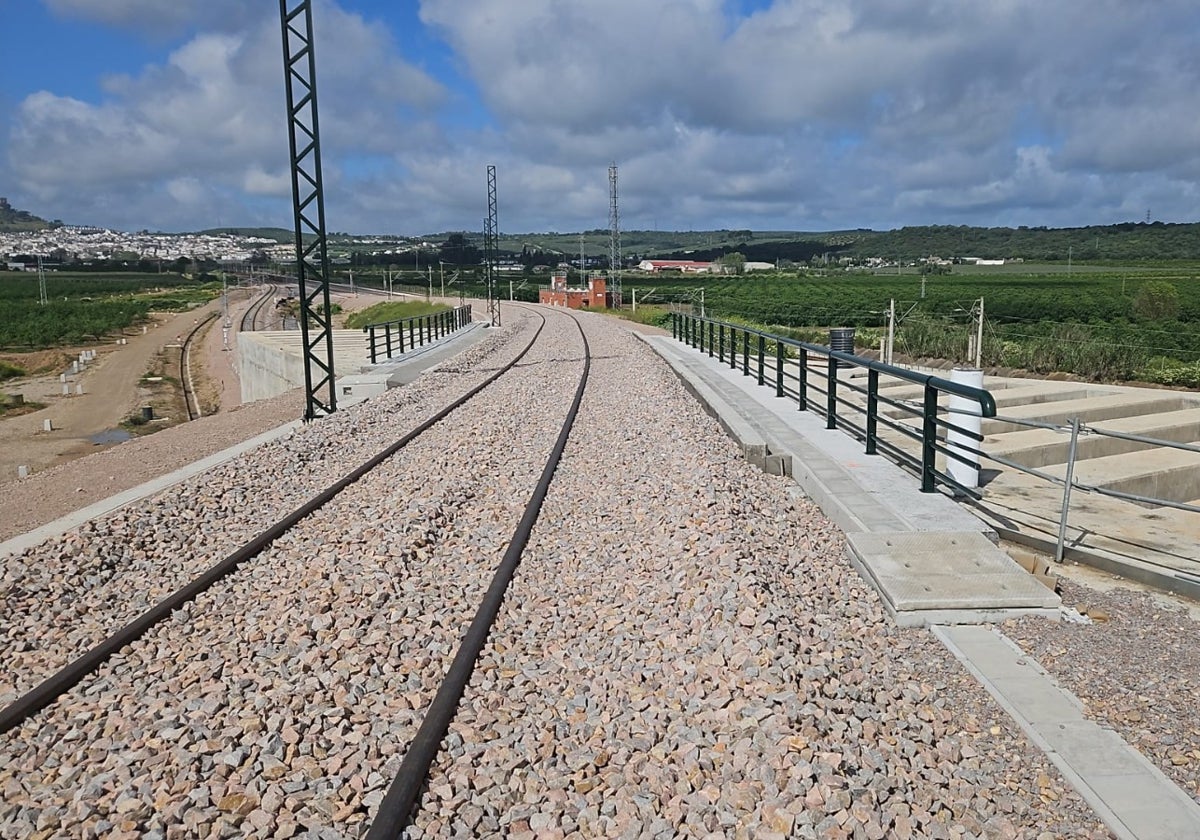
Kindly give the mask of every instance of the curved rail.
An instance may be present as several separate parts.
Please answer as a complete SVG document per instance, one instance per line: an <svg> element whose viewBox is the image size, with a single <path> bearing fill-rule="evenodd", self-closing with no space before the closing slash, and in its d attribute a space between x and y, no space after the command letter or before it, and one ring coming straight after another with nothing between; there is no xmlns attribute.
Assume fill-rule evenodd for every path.
<svg viewBox="0 0 1200 840"><path fill-rule="evenodd" d="M217 313L211 313L198 322L188 334L181 347L180 360L180 379L188 422L202 416L202 410L191 379L190 360L190 352L194 338L198 332L212 320L218 317Z"/></svg>
<svg viewBox="0 0 1200 840"><path fill-rule="evenodd" d="M277 289L276 285L270 285L267 290L259 299L255 301L243 316L241 322L240 331L245 332L250 332L255 331L257 318L262 308L274 295Z"/></svg>
<svg viewBox="0 0 1200 840"><path fill-rule="evenodd" d="M500 609L506 591L515 574L576 419L589 376L591 361L590 345L578 319L572 315L584 344L584 367L570 408L544 469L484 597L428 710L402 761L401 765L377 811L375 819L366 836L370 840L401 837L408 825L417 799L426 782L429 770L438 753Z"/></svg>
<svg viewBox="0 0 1200 840"><path fill-rule="evenodd" d="M98 670L112 655L140 638L153 627L235 570L239 565L261 553L299 522L324 506L340 493L474 397L518 364L531 350L545 326L545 316L538 313L541 322L530 341L517 356L479 384L374 456L288 514L187 584L162 600L130 623L71 662L5 707L0 710L0 734L9 731L52 703L84 679Z"/></svg>

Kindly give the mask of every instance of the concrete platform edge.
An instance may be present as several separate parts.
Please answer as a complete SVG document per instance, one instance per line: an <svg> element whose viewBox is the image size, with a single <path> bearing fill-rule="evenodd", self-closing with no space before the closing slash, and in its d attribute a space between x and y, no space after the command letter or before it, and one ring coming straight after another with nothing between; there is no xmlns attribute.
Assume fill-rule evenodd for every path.
<svg viewBox="0 0 1200 840"><path fill-rule="evenodd" d="M264 444L287 435L300 426L303 421L295 420L166 474L162 475L45 524L26 533L12 538L0 544L0 559L37 545L51 538L59 536L88 521L105 515L221 464Z"/></svg>
<svg viewBox="0 0 1200 840"><path fill-rule="evenodd" d="M1200 836L1200 807L1142 754L1112 731L1084 718L1084 705L1074 694L1060 687L1036 660L1026 655L1012 640L994 628L979 626L932 626L931 631L1015 721L1035 745L1042 750L1116 836L1125 840L1164 840ZM1107 769L1123 765L1132 769L1120 777L1120 800L1099 790ZM1005 683L1021 682L1023 691L1006 691ZM1079 741L1086 740L1087 757L1084 761ZM1020 665L1021 677L1013 676L1012 664ZM1046 703L1053 708L1039 708Z"/></svg>

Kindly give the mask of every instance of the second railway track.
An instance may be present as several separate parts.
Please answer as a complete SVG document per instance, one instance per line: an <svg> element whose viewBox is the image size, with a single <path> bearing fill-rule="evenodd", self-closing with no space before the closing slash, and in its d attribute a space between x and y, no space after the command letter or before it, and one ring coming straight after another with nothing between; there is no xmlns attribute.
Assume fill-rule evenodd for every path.
<svg viewBox="0 0 1200 840"><path fill-rule="evenodd" d="M427 669L420 688L432 698L443 663L453 651L452 639L487 588L487 579L510 537L502 532L516 523L557 436L562 414L582 392L575 388L587 346L563 333L570 317L556 312L546 338L531 344L523 364L487 388L485 395L508 391L501 404L520 409L496 411L485 398L466 403L447 420L411 437L402 455L376 458L386 471L372 463L335 483L320 504L311 504L215 565L203 577L129 623L124 633L99 644L0 711L0 729L12 730L4 737L31 744L62 743L65 731L75 731L81 716L95 721L144 714L141 726L153 729L166 697L172 698L172 719L195 717L179 691L187 685L200 688L196 701L201 713L237 707L228 695L228 672L253 672L265 637L283 674L303 675L304 650L337 626L392 628L405 621L410 630L368 646L371 658L388 652L392 659L371 669L392 670L395 724L402 730L412 714L411 667ZM23 629L10 624L0 635L20 653L12 665L13 689L37 680L37 674L106 624L124 624L129 608L122 610L86 609L80 616L88 628L70 640L38 638L58 630L53 616L30 616ZM58 576L60 584L42 587L32 574L5 593L9 605L20 609L22 596L57 588L60 600L75 607L114 600L105 578L123 579L127 588L137 579L122 568L122 548L114 544L103 568ZM302 679L283 696L270 696L292 731L313 725L287 714L308 683ZM363 697L375 690L368 673L346 674L345 692L338 698L320 691L326 702ZM464 428L480 441L473 458L462 459L460 443ZM225 714L241 719L272 704L259 702ZM240 562L260 553L251 571L226 578ZM412 463L439 463L438 471L408 464L408 449L422 452ZM88 577L96 585L87 592L70 590ZM82 776L114 772L85 764ZM363 597L343 604L347 586ZM386 749L402 750L405 739L396 737ZM216 615L229 616L228 636ZM181 532L173 544L183 549L187 536ZM206 593L210 584L220 587L219 596ZM94 543L88 554L104 554ZM15 756L0 757L0 768Z"/></svg>

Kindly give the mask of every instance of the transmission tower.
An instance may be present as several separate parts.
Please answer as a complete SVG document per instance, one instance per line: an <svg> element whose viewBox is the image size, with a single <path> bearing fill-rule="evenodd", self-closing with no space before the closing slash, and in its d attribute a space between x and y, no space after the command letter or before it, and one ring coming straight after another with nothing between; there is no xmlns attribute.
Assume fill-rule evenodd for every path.
<svg viewBox="0 0 1200 840"><path fill-rule="evenodd" d="M485 227L485 274L487 289L488 314L491 326L496 327L501 326L500 307L496 289L498 269L498 232L497 207L496 169L494 165L487 165L488 215Z"/></svg>
<svg viewBox="0 0 1200 840"><path fill-rule="evenodd" d="M609 166L610 202L610 263L608 287L610 292L611 305L615 308L621 307L622 303L621 274L621 250L618 203L618 170L615 163Z"/></svg>
<svg viewBox="0 0 1200 840"><path fill-rule="evenodd" d="M297 276L301 306L300 324L305 355L306 421L336 411L336 399L327 247L319 134L311 0L280 0L280 8L288 116Z"/></svg>

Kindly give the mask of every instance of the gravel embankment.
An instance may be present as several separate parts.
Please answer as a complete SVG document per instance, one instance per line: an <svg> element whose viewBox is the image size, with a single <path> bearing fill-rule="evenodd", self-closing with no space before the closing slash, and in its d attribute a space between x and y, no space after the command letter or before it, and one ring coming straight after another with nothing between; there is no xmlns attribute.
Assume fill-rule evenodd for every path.
<svg viewBox="0 0 1200 840"><path fill-rule="evenodd" d="M0 499L0 541L8 539L256 436L300 417L303 412L303 396L297 391L273 399L256 402L225 412L208 416L112 447L33 475L7 487Z"/></svg>
<svg viewBox="0 0 1200 840"><path fill-rule="evenodd" d="M1088 715L1102 725L1111 727L1200 804L1200 625L1186 610L1166 603L1169 599L1121 588L1103 592L1063 580L1063 604L1086 607L1108 619L1090 624L1049 624L1027 620L1008 622L1002 630L1040 663L1064 686L1084 702Z"/></svg>
<svg viewBox="0 0 1200 840"><path fill-rule="evenodd" d="M433 774L412 836L1025 837L1108 837L1107 830L1051 765L930 633L896 628L842 555L841 535L814 506L789 504L781 480L754 470L647 347L611 321L583 314L595 358L584 408L529 548ZM482 399L452 416L189 608L181 611L33 721L0 738L0 837L359 837L365 830L488 582L555 436L581 369L578 333L565 313L550 313L544 342ZM29 553L0 596L0 642L7 674L52 667L116 617L221 555L221 548L355 465L518 351L533 324L507 307L503 335L468 352L460 365L306 427L289 439L86 532ZM1131 633L1116 640L1131 663L1154 639Z"/></svg>

